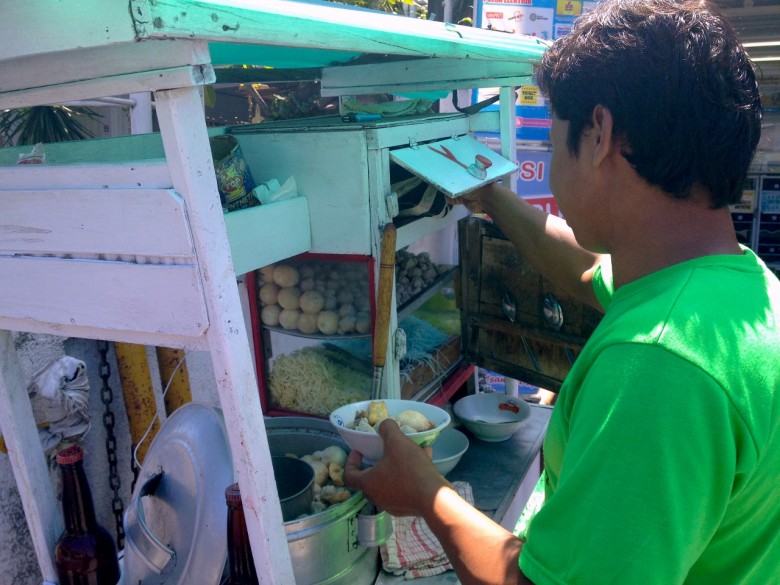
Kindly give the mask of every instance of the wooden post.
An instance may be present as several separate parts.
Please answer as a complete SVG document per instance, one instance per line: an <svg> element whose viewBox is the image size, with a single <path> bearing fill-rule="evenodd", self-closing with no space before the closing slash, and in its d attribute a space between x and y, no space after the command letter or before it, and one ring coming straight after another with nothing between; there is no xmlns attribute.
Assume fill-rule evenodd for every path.
<svg viewBox="0 0 780 585"><path fill-rule="evenodd" d="M11 333L0 329L0 427L5 438L11 463L38 561L44 581L54 583L58 581L53 559L53 552L57 541L64 529L64 524L58 508L48 468L38 435L38 431Z"/></svg>
<svg viewBox="0 0 780 585"><path fill-rule="evenodd" d="M155 100L161 133L174 187L185 200L197 257L201 272L210 326L206 333L219 396L227 425L227 431L240 488L257 572L262 584L284 585L295 582L273 472L248 335L246 329L216 182L201 98L197 86L156 92Z"/></svg>

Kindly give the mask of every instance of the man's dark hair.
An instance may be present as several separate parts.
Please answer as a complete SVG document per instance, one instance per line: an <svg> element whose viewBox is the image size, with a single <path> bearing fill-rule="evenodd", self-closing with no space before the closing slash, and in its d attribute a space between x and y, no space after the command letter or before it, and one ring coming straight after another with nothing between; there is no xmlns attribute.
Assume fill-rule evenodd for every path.
<svg viewBox="0 0 780 585"><path fill-rule="evenodd" d="M543 57L536 78L556 117L569 122L568 149L577 156L582 132L591 126L591 116L596 105L608 107L614 118L613 136L627 141L622 154L643 178L678 199L686 199L697 184L710 191L714 209L737 203L760 136L762 109L754 70L730 23L716 7L703 0L604 0L576 21L571 33L556 41Z"/></svg>

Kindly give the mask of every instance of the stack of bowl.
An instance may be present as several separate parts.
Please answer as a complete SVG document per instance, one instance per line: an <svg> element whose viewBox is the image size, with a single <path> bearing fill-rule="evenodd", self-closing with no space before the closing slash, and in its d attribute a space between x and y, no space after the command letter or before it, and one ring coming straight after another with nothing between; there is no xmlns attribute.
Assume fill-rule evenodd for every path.
<svg viewBox="0 0 780 585"><path fill-rule="evenodd" d="M455 468L469 447L469 441L466 435L455 428L447 427L441 433L432 448L432 459L434 464L441 475L445 476Z"/></svg>

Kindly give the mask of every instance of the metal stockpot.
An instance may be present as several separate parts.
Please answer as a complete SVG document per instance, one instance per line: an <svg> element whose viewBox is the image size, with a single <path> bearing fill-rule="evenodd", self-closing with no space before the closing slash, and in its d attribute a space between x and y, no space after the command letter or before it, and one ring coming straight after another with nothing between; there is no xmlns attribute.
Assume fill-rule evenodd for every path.
<svg viewBox="0 0 780 585"><path fill-rule="evenodd" d="M285 529L297 585L350 585L374 582L379 570L379 545L384 543L392 531L391 517L385 512L376 513L375 509L360 492L356 492L346 501L330 507L323 512L285 523ZM298 417L266 418L265 423L271 454L275 456L292 453L301 456L336 445L349 449L329 422L317 419Z"/></svg>

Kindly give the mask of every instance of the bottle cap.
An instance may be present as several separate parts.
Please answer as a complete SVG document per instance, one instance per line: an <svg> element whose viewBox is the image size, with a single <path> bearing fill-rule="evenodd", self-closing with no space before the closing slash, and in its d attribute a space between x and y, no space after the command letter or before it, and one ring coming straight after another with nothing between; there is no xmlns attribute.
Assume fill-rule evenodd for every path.
<svg viewBox="0 0 780 585"><path fill-rule="evenodd" d="M241 503L241 497L238 483L233 483L226 488L225 493L226 502L229 504Z"/></svg>
<svg viewBox="0 0 780 585"><path fill-rule="evenodd" d="M57 453L56 458L56 462L61 465L71 465L83 460L83 451L79 445L73 445Z"/></svg>

